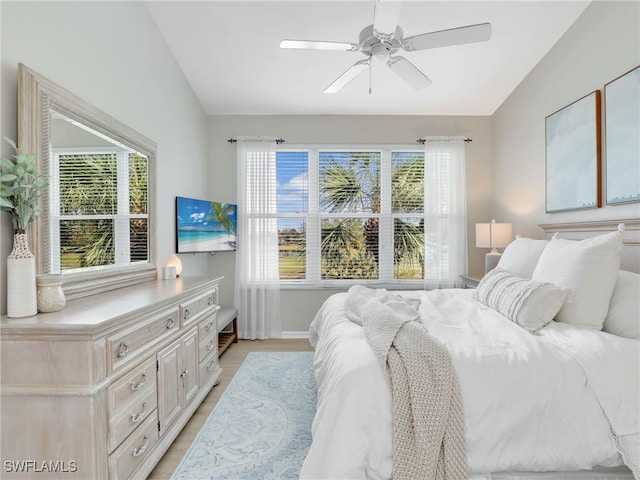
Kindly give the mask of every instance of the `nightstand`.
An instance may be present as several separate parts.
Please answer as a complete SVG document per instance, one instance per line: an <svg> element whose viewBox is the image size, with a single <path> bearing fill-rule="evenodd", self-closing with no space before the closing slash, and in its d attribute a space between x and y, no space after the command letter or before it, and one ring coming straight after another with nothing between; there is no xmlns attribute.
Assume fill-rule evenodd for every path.
<svg viewBox="0 0 640 480"><path fill-rule="evenodd" d="M459 275L463 282L464 288L476 288L480 280L481 279L474 276L471 276L467 274L468 275Z"/></svg>

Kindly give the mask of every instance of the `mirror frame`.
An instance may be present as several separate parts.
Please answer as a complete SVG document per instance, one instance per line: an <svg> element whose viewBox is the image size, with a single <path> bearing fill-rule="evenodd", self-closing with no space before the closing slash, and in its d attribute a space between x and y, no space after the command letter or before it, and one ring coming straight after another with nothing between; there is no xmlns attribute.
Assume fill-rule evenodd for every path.
<svg viewBox="0 0 640 480"><path fill-rule="evenodd" d="M155 175L157 148L156 143L24 65L20 62L18 70L18 143L26 153L37 153L37 168L42 175L50 176L51 152L50 138L49 111L53 109L147 156L148 160L148 187L149 259L147 263L63 274L63 289L67 299L72 299L95 294L110 290L157 279L156 244ZM36 258L36 274L50 273L51 263L47 239L49 214L48 200L49 190L47 187L39 202L43 210L28 227L28 238L32 251Z"/></svg>

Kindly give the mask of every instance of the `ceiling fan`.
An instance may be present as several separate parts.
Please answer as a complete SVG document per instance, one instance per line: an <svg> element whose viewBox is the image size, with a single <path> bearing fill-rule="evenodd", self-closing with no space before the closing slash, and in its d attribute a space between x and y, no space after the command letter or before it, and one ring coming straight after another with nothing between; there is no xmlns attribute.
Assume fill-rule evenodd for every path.
<svg viewBox="0 0 640 480"><path fill-rule="evenodd" d="M404 38L402 29L397 24L402 2L395 0L376 0L373 24L366 27L360 32L359 43L353 43L326 41L282 40L279 47L286 49L306 49L362 52L366 58L355 63L324 90L325 93L335 93L339 91L363 71L371 67L371 59L383 62L401 78L417 91L428 86L433 82L423 72L401 55L393 55L401 49L408 52L485 41L489 40L491 33L491 23L482 23L426 33ZM371 93L371 85L368 92Z"/></svg>

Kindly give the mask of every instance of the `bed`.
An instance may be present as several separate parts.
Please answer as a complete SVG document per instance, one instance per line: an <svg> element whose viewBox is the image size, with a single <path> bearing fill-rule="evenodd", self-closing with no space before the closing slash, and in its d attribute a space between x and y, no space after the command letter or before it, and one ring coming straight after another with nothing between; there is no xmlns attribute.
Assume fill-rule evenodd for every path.
<svg viewBox="0 0 640 480"><path fill-rule="evenodd" d="M484 277L476 290L454 289L382 292L395 302L391 312L404 302L409 310L414 307L418 320L448 351L462 398L467 476L472 479L638 479L640 474L640 341L639 274L619 269L623 245L639 248L636 242L627 243L624 228L605 234L599 225L596 236L581 241L558 238L547 240L516 239L506 250L495 272ZM349 292L335 294L324 303L311 324L310 338L315 350L314 368L318 389L318 404L313 426L313 441L301 472L301 479L391 479L394 471L392 396L381 360L367 339L366 329L352 319L355 290L362 287L353 287ZM365 316L372 317L379 306L375 302ZM630 255L632 269L638 254L637 250ZM517 284L518 296L512 293Z"/></svg>

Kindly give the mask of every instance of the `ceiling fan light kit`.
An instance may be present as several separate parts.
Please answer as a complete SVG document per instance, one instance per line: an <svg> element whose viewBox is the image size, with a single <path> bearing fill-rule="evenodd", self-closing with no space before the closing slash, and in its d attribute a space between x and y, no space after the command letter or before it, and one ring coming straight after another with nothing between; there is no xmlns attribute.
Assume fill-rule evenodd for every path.
<svg viewBox="0 0 640 480"><path fill-rule="evenodd" d="M376 0L373 24L366 27L360 32L359 43L333 42L329 41L281 40L280 47L284 49L299 49L349 51L359 51L368 58L356 62L323 91L327 93L337 93L362 72L371 67L372 58L385 64L404 81L416 90L420 90L432 84L431 80L419 69L403 56L394 56L400 49L407 52L486 41L491 37L491 23L484 23L431 32L404 38L402 29L397 25L401 3L396 0Z"/></svg>

